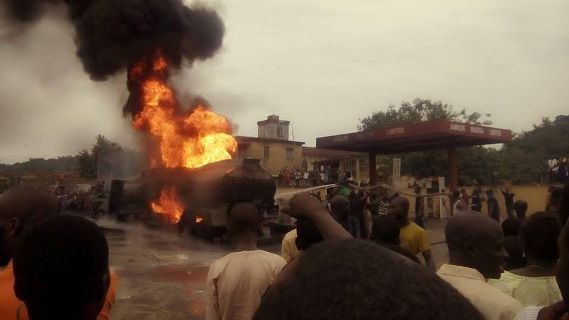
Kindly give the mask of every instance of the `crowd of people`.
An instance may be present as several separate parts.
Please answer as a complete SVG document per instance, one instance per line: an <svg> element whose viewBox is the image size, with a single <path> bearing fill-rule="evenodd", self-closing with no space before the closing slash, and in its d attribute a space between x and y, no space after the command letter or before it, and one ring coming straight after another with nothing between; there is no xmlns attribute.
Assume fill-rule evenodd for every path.
<svg viewBox="0 0 569 320"><path fill-rule="evenodd" d="M358 319L565 319L569 316L565 300L569 304L569 227L566 223L569 213L569 185L551 196L546 211L529 214L524 220L512 214L501 225L489 215L470 210L454 214L445 227L445 236L450 260L436 271L426 231L409 218L410 203L407 198L397 195L388 200L387 214L378 213L382 202L365 201L364 208L372 204L377 210L369 230L354 233L353 206L361 210L363 196L357 189L347 195L344 189L325 201L312 194L301 193L293 197L284 211L297 220L296 228L283 238L281 256L258 249L257 239L261 216L253 203L235 203L228 213L228 225L234 250L211 265L207 277L206 319ZM0 273L0 319L108 319L115 295L117 277L109 268L109 249L104 235L97 225L82 217L59 214L56 197L44 190L31 187L17 187L0 194L0 263L4 268Z"/></svg>

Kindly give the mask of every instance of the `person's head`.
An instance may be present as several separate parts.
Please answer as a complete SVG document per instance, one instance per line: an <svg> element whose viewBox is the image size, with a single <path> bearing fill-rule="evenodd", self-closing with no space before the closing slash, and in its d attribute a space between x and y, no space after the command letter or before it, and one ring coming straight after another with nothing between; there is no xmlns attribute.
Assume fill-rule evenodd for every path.
<svg viewBox="0 0 569 320"><path fill-rule="evenodd" d="M371 229L370 239L375 242L380 244L384 244L399 245L400 241L400 226L396 219L392 216L388 215L380 215L373 218L372 231Z"/></svg>
<svg viewBox="0 0 569 320"><path fill-rule="evenodd" d="M238 238L243 236L256 237L258 231L260 220L260 215L258 209L253 203L243 202L234 204L231 208L228 217L228 228L231 235Z"/></svg>
<svg viewBox="0 0 569 320"><path fill-rule="evenodd" d="M313 246L285 268L263 297L261 303L254 316L254 320L276 319L285 320L354 320L383 319L387 320L406 319L483 319L478 311L458 292L434 273L402 256L369 241L352 239L340 241L326 241Z"/></svg>
<svg viewBox="0 0 569 320"><path fill-rule="evenodd" d="M415 194L420 194L421 192L421 187L419 186L415 186L414 189Z"/></svg>
<svg viewBox="0 0 569 320"><path fill-rule="evenodd" d="M506 237L513 236L518 236L522 222L520 219L513 217L509 217L503 221L501 226L504 234Z"/></svg>
<svg viewBox="0 0 569 320"><path fill-rule="evenodd" d="M464 188L460 190L460 191L463 196L467 195L467 193L465 189Z"/></svg>
<svg viewBox="0 0 569 320"><path fill-rule="evenodd" d="M301 251L307 250L309 248L313 245L324 240L321 234L317 228L312 221L303 218L299 218L297 222L297 236L295 240L296 247Z"/></svg>
<svg viewBox="0 0 569 320"><path fill-rule="evenodd" d="M341 222L345 221L351 209L349 200L345 197L340 195L335 195L330 201L330 206L332 215L335 219L336 221Z"/></svg>
<svg viewBox="0 0 569 320"><path fill-rule="evenodd" d="M513 205L513 209L519 217L520 216L525 216L528 206L527 202L523 200L516 200Z"/></svg>
<svg viewBox="0 0 569 320"><path fill-rule="evenodd" d="M537 264L554 265L559 258L558 243L557 243L561 230L557 217L553 213L537 212L528 217L521 226L520 233L520 238L528 264Z"/></svg>
<svg viewBox="0 0 569 320"><path fill-rule="evenodd" d="M15 278L14 289L16 296L25 303L31 320L40 319L96 319L103 305L109 284L108 247L104 234L96 224L78 216L61 215L31 227L22 236L18 242L14 251L13 264Z"/></svg>
<svg viewBox="0 0 569 320"><path fill-rule="evenodd" d="M0 266L6 265L12 257L12 252L16 241L25 230L33 225L51 217L58 215L59 211L56 196L44 188L28 186L10 188L0 195Z"/></svg>
<svg viewBox="0 0 569 320"><path fill-rule="evenodd" d="M504 236L499 224L494 220L485 215L475 212L469 212L468 214L460 215L456 215L450 219L445 229L446 240L449 252L450 263L456 265L477 269L481 274L487 278L500 278L505 261L505 251L503 246Z"/></svg>
<svg viewBox="0 0 569 320"><path fill-rule="evenodd" d="M406 198L398 196L391 201L389 208L389 214L391 215L399 222L400 226L405 226L408 222L409 201Z"/></svg>
<svg viewBox="0 0 569 320"><path fill-rule="evenodd" d="M486 192L486 194L488 197L493 196L493 190L491 189L487 189Z"/></svg>

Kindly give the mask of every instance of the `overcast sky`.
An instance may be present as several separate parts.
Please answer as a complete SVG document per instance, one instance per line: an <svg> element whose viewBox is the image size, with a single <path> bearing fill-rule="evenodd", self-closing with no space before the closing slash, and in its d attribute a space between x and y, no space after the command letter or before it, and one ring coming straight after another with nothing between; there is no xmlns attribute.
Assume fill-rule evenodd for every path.
<svg viewBox="0 0 569 320"><path fill-rule="evenodd" d="M528 1L522 0L481 1L431 0L356 1L314 0L254 0L218 1L211 4L218 9L226 24L224 47L214 58L184 70L175 77L180 91L204 95L213 105L215 110L230 118L238 127L237 134L256 136L256 122L273 113L292 122L294 139L314 145L316 137L355 131L360 118L389 105L420 97L443 101L466 110L491 113L495 126L519 131L529 129L543 117L552 117L569 112L569 0ZM125 145L136 147L137 136L120 111L126 98L124 74L105 82L91 82L75 56L71 27L55 13L46 16L36 25L17 34L0 24L0 162L9 163L35 157L50 157L73 154L93 144L95 134L102 134Z"/></svg>

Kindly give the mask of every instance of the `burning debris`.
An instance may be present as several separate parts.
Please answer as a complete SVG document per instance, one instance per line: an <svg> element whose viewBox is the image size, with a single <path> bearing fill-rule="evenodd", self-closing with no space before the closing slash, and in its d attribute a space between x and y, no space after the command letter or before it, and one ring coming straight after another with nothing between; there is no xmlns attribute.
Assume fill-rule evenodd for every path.
<svg viewBox="0 0 569 320"><path fill-rule="evenodd" d="M45 7L64 3L69 8L69 17L75 28L77 52L85 70L93 80L105 80L116 73L127 71L127 85L130 95L123 109L124 114L132 115L132 126L148 136L147 151L151 169L196 169L215 162L230 159L237 148L230 123L223 117L213 112L204 104L197 104L184 112L168 82L170 72L181 67L184 62L191 63L198 59L208 59L222 46L224 25L216 12L203 7L188 7L180 0L1 0L6 7L9 16L14 23L29 23L38 19ZM184 207L178 196L177 184L163 180L160 186L161 190L149 204L153 211L162 216L171 224L180 220Z"/></svg>

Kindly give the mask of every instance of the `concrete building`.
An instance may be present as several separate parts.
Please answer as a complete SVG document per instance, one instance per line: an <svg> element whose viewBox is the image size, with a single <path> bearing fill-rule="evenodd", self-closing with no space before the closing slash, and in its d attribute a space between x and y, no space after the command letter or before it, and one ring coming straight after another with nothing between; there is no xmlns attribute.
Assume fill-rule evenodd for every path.
<svg viewBox="0 0 569 320"><path fill-rule="evenodd" d="M330 181L337 181L339 172L351 173L356 181L367 181L369 176L368 171L368 159L365 153L324 149L309 147L303 147L304 142L289 140L290 134L290 121L280 120L279 115L269 115L266 120L258 121L258 137L235 136L238 146L237 160L248 158L260 159L262 167L276 177L286 168L290 172L296 170L303 171L316 171L325 170Z"/></svg>
<svg viewBox="0 0 569 320"><path fill-rule="evenodd" d="M276 177L286 167L288 170L301 169L303 160L302 155L302 146L304 142L291 141L278 139L240 136L235 136L238 143L238 159L252 158L261 160L261 166Z"/></svg>
<svg viewBox="0 0 569 320"><path fill-rule="evenodd" d="M289 129L290 121L280 120L278 115L272 115L268 116L266 120L259 121L257 122L258 128L258 138L264 138L282 140L289 141Z"/></svg>
<svg viewBox="0 0 569 320"><path fill-rule="evenodd" d="M369 180L368 157L365 153L327 149L311 147L303 147L303 161L305 164L305 169L309 171L315 170L325 172L331 175L330 179L333 181L337 181L339 172L350 173L353 178L356 182L366 182Z"/></svg>

